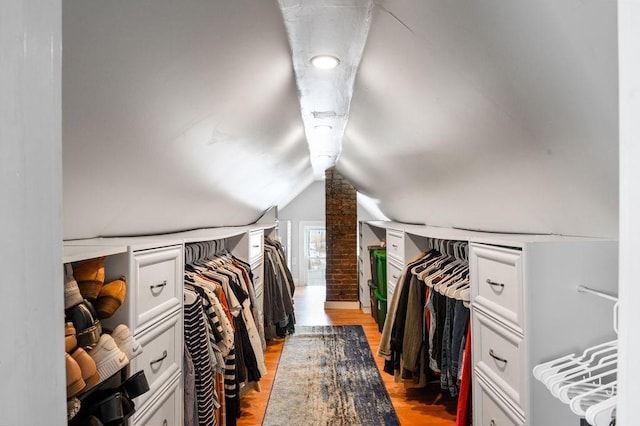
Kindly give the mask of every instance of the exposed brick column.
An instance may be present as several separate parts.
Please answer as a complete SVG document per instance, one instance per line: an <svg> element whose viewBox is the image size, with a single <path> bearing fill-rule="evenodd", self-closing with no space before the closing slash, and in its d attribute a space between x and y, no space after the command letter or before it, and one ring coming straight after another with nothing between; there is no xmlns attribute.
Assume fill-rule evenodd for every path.
<svg viewBox="0 0 640 426"><path fill-rule="evenodd" d="M356 189L333 168L325 171L326 226L327 254L326 279L326 301L358 301L357 260L357 208Z"/></svg>

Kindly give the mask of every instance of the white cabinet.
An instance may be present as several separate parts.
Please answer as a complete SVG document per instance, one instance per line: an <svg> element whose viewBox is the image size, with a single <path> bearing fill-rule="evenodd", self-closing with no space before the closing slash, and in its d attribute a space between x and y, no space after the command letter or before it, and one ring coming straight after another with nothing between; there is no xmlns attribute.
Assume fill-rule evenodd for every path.
<svg viewBox="0 0 640 426"><path fill-rule="evenodd" d="M617 244L613 241L556 237L511 241L516 247L504 247L490 244L470 243L470 266L472 309L472 356L474 372L473 395L474 425L529 425L562 426L580 423L578 419L565 404L554 398L543 385L532 377L532 369L537 364L567 353L580 352L585 347L614 338L612 323L612 305L609 301L577 292L578 286L583 285L615 293L617 284Z"/></svg>
<svg viewBox="0 0 640 426"><path fill-rule="evenodd" d="M103 322L103 327L112 329L119 324L127 324L135 338L142 346L144 352L131 360L129 368L134 373L143 369L151 390L135 399L136 411L132 417L132 424L143 424L156 425L155 420L148 422L142 418L156 412L166 414L164 404L170 396L166 389L171 385L175 390L182 387L183 330L182 317L183 293L183 267L184 261L182 241L177 239L165 240L149 237L132 238L95 239L68 242L65 246L69 253L79 251L94 252L101 250L108 254L116 245L125 247L123 252L108 256L105 260L105 268L111 279L124 274L127 279L127 296L125 301L111 318ZM169 425L182 425L182 394L179 398L173 397L170 403L177 414L173 417L166 419Z"/></svg>

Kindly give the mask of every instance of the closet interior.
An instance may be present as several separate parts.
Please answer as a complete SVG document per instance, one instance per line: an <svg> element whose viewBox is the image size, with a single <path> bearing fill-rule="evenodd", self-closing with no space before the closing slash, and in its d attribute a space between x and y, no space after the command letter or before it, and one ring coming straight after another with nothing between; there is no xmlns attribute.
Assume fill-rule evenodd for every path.
<svg viewBox="0 0 640 426"><path fill-rule="evenodd" d="M135 407L128 408L128 415L110 424L149 425L234 424L239 414L239 399L248 392L260 389L260 379L266 372L263 353L268 339L295 332L295 317L292 300L294 290L292 278L284 260L284 249L277 239L277 221L272 216L250 226L205 229L157 236L122 238L103 238L64 241L64 263L74 264L102 258L107 280L119 277L126 281L127 289L126 297L112 316L102 324L106 328L121 324L129 327L132 337L140 346L140 353L119 372L118 380L125 382L138 372L146 377L148 391L135 397Z"/></svg>
<svg viewBox="0 0 640 426"><path fill-rule="evenodd" d="M611 300L617 292L617 244L616 240L545 235L489 233L379 221L368 221L359 223L360 235L359 283L362 309L371 311L370 290L373 273L367 247L387 246L387 312L378 355L385 359L385 370L408 387L436 386L458 397L458 425L466 424L497 425L579 424L585 420L597 426L614 422L616 344Z"/></svg>

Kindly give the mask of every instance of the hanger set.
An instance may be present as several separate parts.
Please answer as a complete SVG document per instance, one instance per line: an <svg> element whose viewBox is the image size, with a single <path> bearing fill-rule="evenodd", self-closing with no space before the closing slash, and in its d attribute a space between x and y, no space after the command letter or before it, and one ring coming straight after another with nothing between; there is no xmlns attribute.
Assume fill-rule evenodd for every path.
<svg viewBox="0 0 640 426"><path fill-rule="evenodd" d="M593 426L608 426L615 423L617 396L617 364L618 358L617 339L586 348L581 355L571 354L534 366L533 376L545 385L552 395L569 406L576 415L583 417ZM578 291L587 292L611 300L617 300L615 297L593 290L581 287ZM614 329L617 334L617 322L614 318ZM616 301L613 312L617 312L618 303Z"/></svg>
<svg viewBox="0 0 640 426"><path fill-rule="evenodd" d="M226 247L226 239L216 240L190 243L185 245L185 265L194 264L206 260L212 259L219 255L229 253Z"/></svg>
<svg viewBox="0 0 640 426"><path fill-rule="evenodd" d="M468 254L468 243L461 241L442 240L433 238L427 238L427 245L429 250L418 264L412 267L411 272L419 279L425 282L425 285L431 288L435 291L447 297L457 299L468 303L470 299L470 288Z"/></svg>

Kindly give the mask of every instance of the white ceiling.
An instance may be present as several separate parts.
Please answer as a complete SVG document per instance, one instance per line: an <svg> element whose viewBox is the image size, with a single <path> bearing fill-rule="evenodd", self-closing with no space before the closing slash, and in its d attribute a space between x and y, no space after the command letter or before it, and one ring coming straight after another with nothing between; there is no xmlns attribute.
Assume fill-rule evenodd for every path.
<svg viewBox="0 0 640 426"><path fill-rule="evenodd" d="M359 66L343 76L351 100L337 167L360 191L379 201L382 211L394 220L504 231L550 232L580 235L617 236L617 98L616 3L597 0L539 0L519 3L508 0L377 0L370 12L370 25ZM285 206L315 179L305 132L305 111L293 68L296 63L307 63L309 51L300 51L290 44L284 19L290 7L317 5L318 1L236 0L112 0L63 0L63 130L65 238L158 233L202 227L252 223L271 205ZM322 25L309 34L307 44L341 52L353 35L319 9ZM332 0L330 5L370 5L370 1Z"/></svg>

